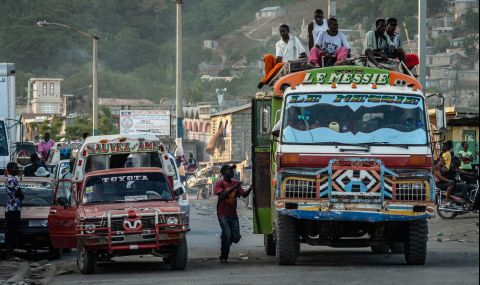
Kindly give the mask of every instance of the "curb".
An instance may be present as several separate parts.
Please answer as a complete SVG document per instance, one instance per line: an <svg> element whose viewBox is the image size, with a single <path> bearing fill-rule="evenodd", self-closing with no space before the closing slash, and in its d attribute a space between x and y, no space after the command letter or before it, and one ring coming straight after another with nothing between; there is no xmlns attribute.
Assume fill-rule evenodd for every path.
<svg viewBox="0 0 480 285"><path fill-rule="evenodd" d="M18 269L13 276L6 281L6 284L18 282L24 280L26 276L28 276L30 272L30 266L28 262L24 261L23 261L19 264Z"/></svg>

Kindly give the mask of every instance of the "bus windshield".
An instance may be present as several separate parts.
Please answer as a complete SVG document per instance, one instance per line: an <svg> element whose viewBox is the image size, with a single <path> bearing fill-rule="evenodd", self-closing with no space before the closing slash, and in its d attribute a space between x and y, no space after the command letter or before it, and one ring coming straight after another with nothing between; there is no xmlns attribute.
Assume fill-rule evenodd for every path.
<svg viewBox="0 0 480 285"><path fill-rule="evenodd" d="M357 144L406 145L427 145L427 130L423 99L421 97L391 94L352 94L296 94L287 96L283 121L282 143L291 144Z"/></svg>
<svg viewBox="0 0 480 285"><path fill-rule="evenodd" d="M7 156L9 155L8 150L7 138L7 134L4 122L2 121L0 121L0 156Z"/></svg>

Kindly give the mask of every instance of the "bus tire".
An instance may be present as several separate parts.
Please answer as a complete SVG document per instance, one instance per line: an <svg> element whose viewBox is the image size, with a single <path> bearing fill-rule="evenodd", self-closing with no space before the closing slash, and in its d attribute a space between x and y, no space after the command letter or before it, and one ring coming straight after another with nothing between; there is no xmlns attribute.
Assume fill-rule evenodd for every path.
<svg viewBox="0 0 480 285"><path fill-rule="evenodd" d="M297 232L296 226L296 222L294 218L284 215L278 214L276 222L276 251L277 263L280 265L295 265L297 260L299 243L299 236Z"/></svg>
<svg viewBox="0 0 480 285"><path fill-rule="evenodd" d="M409 265L424 265L426 261L427 251L428 229L428 224L427 220L422 220L418 221L414 221L410 222L409 227L407 238L405 244L405 252L404 252L406 263Z"/></svg>

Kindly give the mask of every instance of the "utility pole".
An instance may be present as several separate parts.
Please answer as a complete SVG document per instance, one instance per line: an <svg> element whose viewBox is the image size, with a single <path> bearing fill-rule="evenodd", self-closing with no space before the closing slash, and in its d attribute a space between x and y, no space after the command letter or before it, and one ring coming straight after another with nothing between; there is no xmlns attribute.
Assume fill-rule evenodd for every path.
<svg viewBox="0 0 480 285"><path fill-rule="evenodd" d="M93 52L92 59L93 57L92 76L92 87L91 85L92 93L92 120L93 130L92 135L98 135L98 84L97 67L98 47L98 40L101 39L97 36L83 31L75 27L70 26L60 23L54 23L43 20L36 23L36 25L40 28L50 25L57 26L71 30L81 34L92 39L93 41Z"/></svg>
<svg viewBox="0 0 480 285"><path fill-rule="evenodd" d="M176 43L176 109L177 125L177 129L176 138L183 138L183 116L182 99L183 95L182 76L182 18L182 10L183 0L175 0L177 5L177 13L176 17L177 21L176 26L177 26L176 35L177 36Z"/></svg>
<svg viewBox="0 0 480 285"><path fill-rule="evenodd" d="M92 36L93 42L93 62L92 73L93 77L92 82L92 100L93 100L92 104L93 110L92 109L93 114L92 118L93 124L93 134L94 136L99 134L98 131L98 82L97 69L98 41L99 38L96 36Z"/></svg>
<svg viewBox="0 0 480 285"><path fill-rule="evenodd" d="M425 90L426 90L426 62L427 58L426 53L427 28L426 24L427 14L427 0L419 0L418 5L419 3L418 26L418 49L420 62L419 75L419 80Z"/></svg>
<svg viewBox="0 0 480 285"><path fill-rule="evenodd" d="M336 0L329 0L328 7L328 17L336 17L337 15L337 9Z"/></svg>

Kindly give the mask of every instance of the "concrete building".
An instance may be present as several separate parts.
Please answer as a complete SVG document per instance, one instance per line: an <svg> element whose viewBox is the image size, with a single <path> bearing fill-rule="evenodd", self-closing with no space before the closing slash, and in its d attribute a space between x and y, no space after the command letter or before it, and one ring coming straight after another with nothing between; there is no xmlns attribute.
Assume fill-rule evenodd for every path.
<svg viewBox="0 0 480 285"><path fill-rule="evenodd" d="M28 82L28 86L27 88L29 92L28 97L29 95L28 102L29 100L28 113L58 114L57 115L62 114L62 107L63 99L61 95L61 83L64 79L56 78L31 78Z"/></svg>
<svg viewBox="0 0 480 285"><path fill-rule="evenodd" d="M454 28L452 27L436 27L434 28L433 28L430 35L432 39L436 39L442 36L443 36L450 40L452 39Z"/></svg>
<svg viewBox="0 0 480 285"><path fill-rule="evenodd" d="M229 109L211 116L212 129L211 130L212 138L207 147L207 152L212 155L212 161L219 164L226 163L239 163L251 157L251 124L252 120L251 109L251 104L247 104L239 107Z"/></svg>
<svg viewBox="0 0 480 285"><path fill-rule="evenodd" d="M460 53L453 51L448 52L448 51L445 53L439 53L431 55L427 55L427 66L434 67L440 67L442 66L447 67L459 66L464 58Z"/></svg>
<svg viewBox="0 0 480 285"><path fill-rule="evenodd" d="M466 13L471 10L476 10L478 13L478 1L476 0L453 0L455 1L450 1L448 4L448 8L449 12L453 14L454 19L457 20L463 15Z"/></svg>
<svg viewBox="0 0 480 285"><path fill-rule="evenodd" d="M216 41L210 40L204 40L204 49L209 49L214 50L218 49L219 45L220 44Z"/></svg>
<svg viewBox="0 0 480 285"><path fill-rule="evenodd" d="M282 16L286 14L286 13L285 9L279 6L274 6L276 7L266 7L256 13L256 17L257 19L266 18L273 18Z"/></svg>

